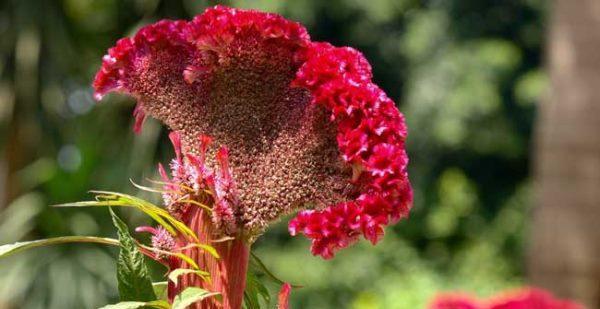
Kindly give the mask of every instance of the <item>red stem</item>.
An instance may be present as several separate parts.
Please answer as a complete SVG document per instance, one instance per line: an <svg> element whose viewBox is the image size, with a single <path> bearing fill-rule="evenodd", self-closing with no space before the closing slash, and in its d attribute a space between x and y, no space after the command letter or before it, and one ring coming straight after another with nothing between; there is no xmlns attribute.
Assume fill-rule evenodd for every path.
<svg viewBox="0 0 600 309"><path fill-rule="evenodd" d="M217 259L201 249L188 249L185 253L195 260L201 270L209 272L211 277L211 284L203 280L198 276L192 275L181 276L177 290L178 292L183 291L185 288L193 286L200 287L209 291L219 292L221 296L220 302L213 297L207 299L190 307L196 309L241 309L243 300L246 281L246 276L249 259L250 247L243 240L238 237L232 240L214 243L211 241L218 237L209 215L208 216L204 210L194 207L189 214L190 221L188 223L189 227L197 233L201 243L213 245L221 258ZM186 263L182 263L182 268L192 268Z"/></svg>

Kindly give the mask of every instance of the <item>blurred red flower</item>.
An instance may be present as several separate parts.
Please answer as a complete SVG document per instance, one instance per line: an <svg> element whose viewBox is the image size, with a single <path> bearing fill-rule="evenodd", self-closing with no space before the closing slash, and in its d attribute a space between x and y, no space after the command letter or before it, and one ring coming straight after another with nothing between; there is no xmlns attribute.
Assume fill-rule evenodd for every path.
<svg viewBox="0 0 600 309"><path fill-rule="evenodd" d="M583 306L573 301L557 299L550 293L544 290L537 288L529 287L502 293L484 301L479 300L474 297L467 294L456 293L438 294L428 308L433 309L583 309Z"/></svg>

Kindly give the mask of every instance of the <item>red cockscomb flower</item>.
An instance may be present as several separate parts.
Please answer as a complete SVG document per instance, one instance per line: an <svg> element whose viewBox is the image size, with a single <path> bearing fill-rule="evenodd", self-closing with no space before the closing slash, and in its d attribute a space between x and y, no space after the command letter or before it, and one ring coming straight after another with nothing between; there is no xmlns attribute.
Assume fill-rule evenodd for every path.
<svg viewBox="0 0 600 309"><path fill-rule="evenodd" d="M361 53L351 48L311 41L303 26L274 14L216 6L189 21L163 21L144 27L132 38L121 39L108 52L94 82L96 99L111 91L127 93L137 99L134 131L139 132L147 115L161 120L172 130L170 137L177 155L169 165L171 177L163 166L158 167L166 189L163 195L166 208L198 234L202 243L213 243L222 259L199 258L201 253L190 251L190 256L211 273L212 285L206 288L219 291L223 298L223 304L211 303L205 307L240 308L243 295L250 244L264 231L268 224L285 214L300 211L288 226L292 235L303 234L312 240L312 253L331 259L337 250L348 246L363 236L374 244L382 238L384 226L408 215L412 201L412 191L406 172L408 160L405 150L406 128L403 116L382 90L372 83L371 67ZM184 286L206 286L206 282L184 276L177 288L170 282L170 296ZM161 246L172 244L158 232L146 229L154 234L153 240ZM169 268L188 267L185 261L169 259L165 263ZM188 250L187 239L177 237L174 250Z"/></svg>
<svg viewBox="0 0 600 309"><path fill-rule="evenodd" d="M371 67L361 53L349 47L335 47L327 43L311 42L306 31L300 24L286 20L277 15L218 6L207 10L192 21L162 21L143 28L132 38L121 39L107 54L94 82L97 99L111 91L125 92L137 98L135 130L139 131L146 115L158 118L181 136L182 142L174 171L175 177L182 177L177 169L187 160L181 153L198 154L203 145L197 141L200 134L213 138L212 146L207 149L207 166L217 165L217 149L228 148L231 179L237 189L235 202L218 206L225 218L213 218L222 221L225 235L240 230L250 241L262 232L268 223L287 213L308 207L289 223L291 234L304 234L313 241L312 252L329 259L335 251L352 243L361 235L375 243L381 238L384 225L407 216L413 197L406 170L408 160L404 148L406 132L403 116L382 90L372 83Z"/></svg>

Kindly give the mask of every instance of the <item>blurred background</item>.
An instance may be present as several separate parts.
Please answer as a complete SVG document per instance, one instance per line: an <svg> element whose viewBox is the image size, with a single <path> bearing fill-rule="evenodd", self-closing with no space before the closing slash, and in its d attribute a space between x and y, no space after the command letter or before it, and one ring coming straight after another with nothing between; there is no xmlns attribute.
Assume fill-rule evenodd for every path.
<svg viewBox="0 0 600 309"><path fill-rule="evenodd" d="M126 192L157 201L159 197L140 192L128 182L156 178L156 162L166 162L173 154L165 132L156 121L148 121L141 135L133 137L132 99L114 95L96 105L90 85L105 53L120 37L130 35L142 26L164 18L189 18L218 3L279 13L305 24L313 39L359 48L372 63L375 81L397 102L409 124L410 177L415 189L415 205L409 219L387 229L385 238L376 248L364 241L327 261L311 256L307 239L288 236L285 219L254 244L254 251L282 279L305 286L292 292L292 308L423 308L437 291L466 291L484 297L508 288L532 284L548 288L560 296L578 299L594 309L600 299L598 206L600 199L600 110L595 103L600 97L600 1L593 0L548 2L543 0L314 0L292 1L246 0L226 1L170 0L0 0L0 244L63 235L115 235L106 209L54 209L48 205L89 199L88 189L99 189ZM116 300L115 250L93 245L69 245L31 251L0 260L0 308L95 308ZM147 220L138 213L122 210L121 215L135 225ZM277 284L268 285L275 292Z"/></svg>

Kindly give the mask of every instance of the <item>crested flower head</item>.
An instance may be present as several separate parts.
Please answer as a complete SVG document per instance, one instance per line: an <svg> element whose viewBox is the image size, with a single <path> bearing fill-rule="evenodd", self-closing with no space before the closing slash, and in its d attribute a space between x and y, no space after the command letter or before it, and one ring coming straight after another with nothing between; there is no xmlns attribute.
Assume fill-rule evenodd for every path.
<svg viewBox="0 0 600 309"><path fill-rule="evenodd" d="M383 91L372 82L371 67L361 53L349 47L335 47L327 43L312 42L303 26L274 14L215 6L190 21L163 21L144 27L132 38L121 39L106 55L94 83L96 99L111 91L127 92L139 101L134 112L136 132L140 130L146 115L159 119L174 132L171 136L176 149L176 157L171 165L172 180L161 170L171 189L164 199L171 211L183 213L190 200L201 204L206 197L213 200L213 220L226 236L238 233L251 240L264 231L269 223L285 214L300 211L289 227L291 234L303 234L312 239L312 252L329 259L337 250L353 243L361 235L375 244L383 234L383 226L407 216L412 202L412 193L406 170L408 161L405 149L406 128L403 116Z"/></svg>

